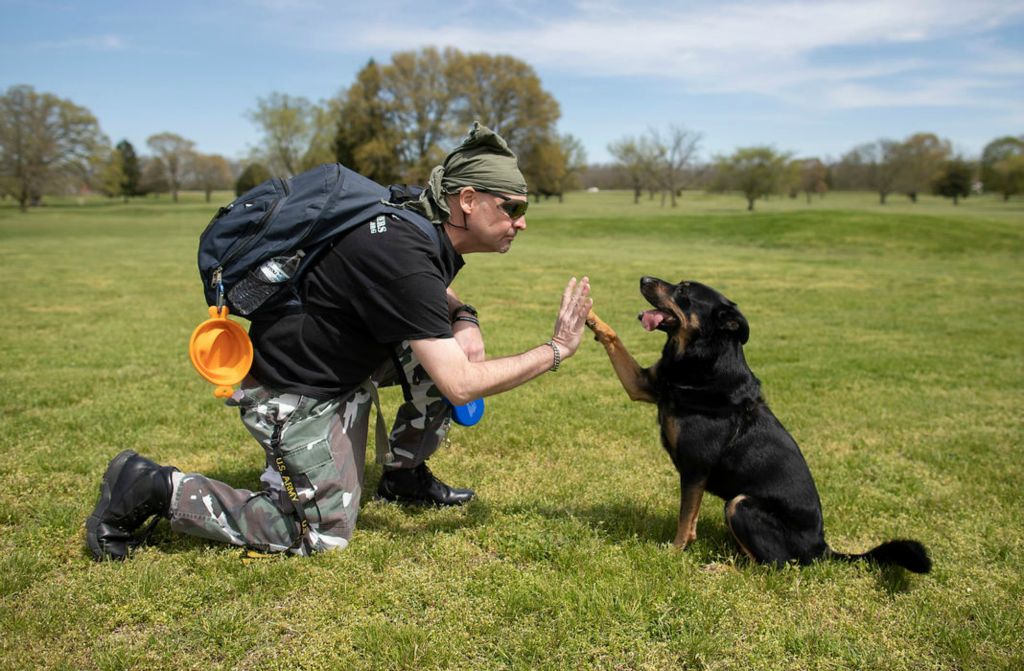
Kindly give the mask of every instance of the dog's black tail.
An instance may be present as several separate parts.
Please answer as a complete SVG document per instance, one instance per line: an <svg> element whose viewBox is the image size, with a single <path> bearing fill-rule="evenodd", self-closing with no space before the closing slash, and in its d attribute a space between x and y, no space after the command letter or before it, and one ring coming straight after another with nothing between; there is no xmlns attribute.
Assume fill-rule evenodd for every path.
<svg viewBox="0 0 1024 671"><path fill-rule="evenodd" d="M926 548L920 542L912 540L895 540L886 542L863 554L850 554L840 553L829 548L827 557L847 561L867 560L882 565L898 565L913 573L926 574L930 572L932 563Z"/></svg>

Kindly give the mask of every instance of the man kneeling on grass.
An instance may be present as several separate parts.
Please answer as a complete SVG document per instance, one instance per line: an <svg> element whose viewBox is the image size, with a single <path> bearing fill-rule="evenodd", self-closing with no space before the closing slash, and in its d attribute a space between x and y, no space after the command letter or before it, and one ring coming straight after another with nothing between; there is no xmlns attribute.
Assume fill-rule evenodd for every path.
<svg viewBox="0 0 1024 671"><path fill-rule="evenodd" d="M301 281L309 311L251 324L250 335L255 351L253 369L234 398L244 424L265 449L267 466L259 493L235 488L204 476L159 465L127 449L112 460L104 474L98 503L86 523L87 544L95 559L123 559L142 541L136 531L150 516L167 517L175 531L270 552L308 553L345 548L355 528L361 494L371 395L367 385L402 384L406 404L399 409L377 495L385 500L428 505L462 505L473 498L474 491L450 487L434 477L424 462L440 445L449 426L451 409L444 397L456 405L511 389L550 371L576 352L591 303L588 278L567 283L550 340L518 355L486 360L477 314L448 288L469 252L507 252L517 234L526 228L527 188L514 156L503 139L484 127L474 126L468 137L437 166L419 200L406 204L431 220L439 232L440 246L417 227L392 216L383 227L375 220L344 234Z"/></svg>

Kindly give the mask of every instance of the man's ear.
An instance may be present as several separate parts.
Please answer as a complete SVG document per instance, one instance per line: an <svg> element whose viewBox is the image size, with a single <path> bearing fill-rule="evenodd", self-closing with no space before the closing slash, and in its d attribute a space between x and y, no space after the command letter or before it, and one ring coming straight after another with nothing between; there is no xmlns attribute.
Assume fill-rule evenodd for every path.
<svg viewBox="0 0 1024 671"><path fill-rule="evenodd" d="M458 194L459 205L463 213L467 215L471 214L477 203L478 193L471 187L465 187L460 190Z"/></svg>
<svg viewBox="0 0 1024 671"><path fill-rule="evenodd" d="M749 326L746 319L735 306L729 306L720 310L717 319L718 326L721 330L735 334L735 336L741 344L745 344L748 340L749 336Z"/></svg>

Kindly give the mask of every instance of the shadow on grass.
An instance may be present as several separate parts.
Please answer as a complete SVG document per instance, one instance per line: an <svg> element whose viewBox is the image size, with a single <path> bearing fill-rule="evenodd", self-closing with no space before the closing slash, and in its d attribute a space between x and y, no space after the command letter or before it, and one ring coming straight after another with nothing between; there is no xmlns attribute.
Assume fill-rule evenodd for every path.
<svg viewBox="0 0 1024 671"><path fill-rule="evenodd" d="M648 506L626 502L585 506L573 506L521 505L500 507L499 512L505 516L534 515L558 524L570 518L577 520L587 527L594 536L614 545L641 544L669 549L676 533L677 517L670 511L652 511ZM697 563L704 564L730 559L740 560L740 553L725 525L723 520L706 520L698 525L698 537L684 552Z"/></svg>
<svg viewBox="0 0 1024 671"><path fill-rule="evenodd" d="M910 575L906 570L896 566L882 566L880 567L874 567L877 572L877 584L879 589L891 597L901 594L909 593L911 591L912 583Z"/></svg>
<svg viewBox="0 0 1024 671"><path fill-rule="evenodd" d="M494 528L493 534L502 535L503 519L518 525L523 518L539 518L553 535L569 520L586 529L584 534L614 545L639 544L663 547L667 552L675 533L677 520L672 511L653 511L649 506L628 502L594 505L560 505L530 504L494 505L479 499L463 507L450 509L402 505L373 501L380 474L380 467L369 467L365 474L358 529L365 532L380 532L412 541L489 526ZM684 551L689 562L707 566L725 563L741 566L756 566L739 551L723 520L711 516L698 524L698 539ZM238 551L238 547L171 531L168 524L161 520L146 543L169 555L197 552L207 548L222 548L229 551ZM906 570L893 566L874 567L878 589L892 597L912 590L912 581ZM239 466L212 470L206 476L237 488L259 489L259 473L250 467ZM91 556L83 543L83 556Z"/></svg>

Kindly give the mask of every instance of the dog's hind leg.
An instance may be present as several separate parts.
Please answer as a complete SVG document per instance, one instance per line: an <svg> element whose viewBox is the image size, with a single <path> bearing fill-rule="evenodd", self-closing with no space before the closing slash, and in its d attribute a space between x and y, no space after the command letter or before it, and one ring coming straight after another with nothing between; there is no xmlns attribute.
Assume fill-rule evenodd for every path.
<svg viewBox="0 0 1024 671"><path fill-rule="evenodd" d="M705 488L706 481L689 479L681 475L681 495L680 510L676 535L672 545L681 550L697 538L696 529L697 520Z"/></svg>
<svg viewBox="0 0 1024 671"><path fill-rule="evenodd" d="M756 562L770 564L780 567L794 558L786 544L786 533L776 516L762 507L757 499L744 495L738 495L725 504L725 518L730 531L744 553Z"/></svg>

